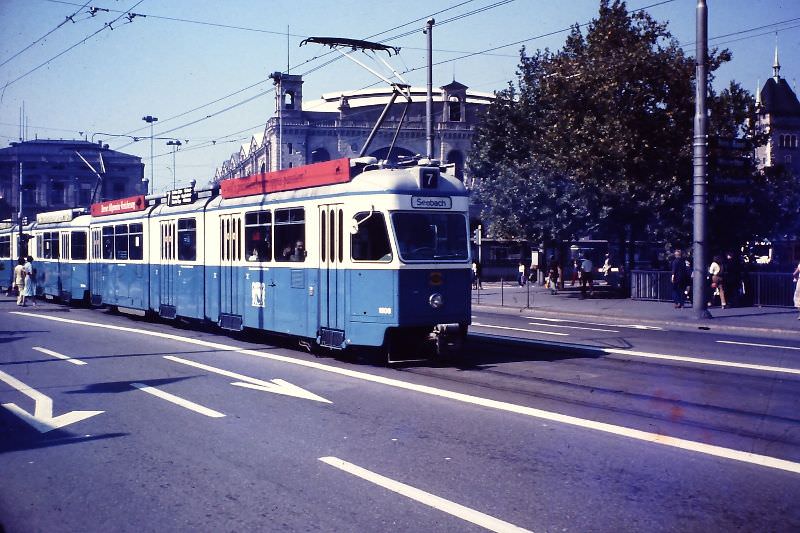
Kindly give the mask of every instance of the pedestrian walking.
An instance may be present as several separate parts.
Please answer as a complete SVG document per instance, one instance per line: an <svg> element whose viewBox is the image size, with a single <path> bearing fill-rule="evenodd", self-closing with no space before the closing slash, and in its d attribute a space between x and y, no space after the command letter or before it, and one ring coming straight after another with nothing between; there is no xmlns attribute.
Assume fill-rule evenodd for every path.
<svg viewBox="0 0 800 533"><path fill-rule="evenodd" d="M685 289L688 283L689 275L686 261L683 257L681 248L674 251L674 258L671 265L671 278L674 308L682 308L685 300Z"/></svg>
<svg viewBox="0 0 800 533"><path fill-rule="evenodd" d="M800 264L799 262L796 268L793 273L793 279L796 285L794 295L794 304L797 309L800 310ZM800 314L797 319L800 320Z"/></svg>
<svg viewBox="0 0 800 533"><path fill-rule="evenodd" d="M727 302L724 284L724 272L722 259L719 255L715 255L708 271L711 279L712 301L708 303L711 307L715 296L719 296L721 308L726 310L727 306Z"/></svg>
<svg viewBox="0 0 800 533"><path fill-rule="evenodd" d="M558 261L555 256L551 255L550 260L548 264L548 279L547 284L549 284L550 290L553 295L557 294L559 281L561 272L561 268Z"/></svg>
<svg viewBox="0 0 800 533"><path fill-rule="evenodd" d="M571 286L575 286L576 282L578 281L578 277L580 269L580 264L578 258L572 260L572 264L571 281Z"/></svg>
<svg viewBox="0 0 800 533"><path fill-rule="evenodd" d="M519 286L524 286L526 283L527 279L525 269L526 271L525 264L521 261L520 260L518 267L518 282Z"/></svg>
<svg viewBox="0 0 800 533"><path fill-rule="evenodd" d="M581 291L581 298L584 299L587 297L587 288L588 290L588 296L593 296L593 262L588 257L584 257L580 263L579 275Z"/></svg>
<svg viewBox="0 0 800 533"><path fill-rule="evenodd" d="M35 270L33 266L33 260L32 256L28 256L23 267L25 273L24 284L22 294L21 306L27 306L27 298L30 298L31 303L34 307L36 306L35 297L35 293L36 289L35 284Z"/></svg>
<svg viewBox="0 0 800 533"><path fill-rule="evenodd" d="M18 259L18 263L15 267L13 272L14 276L14 287L17 293L17 305L21 306L24 300L23 291L24 290L25 276L26 276L24 267L25 263L25 259L21 257Z"/></svg>

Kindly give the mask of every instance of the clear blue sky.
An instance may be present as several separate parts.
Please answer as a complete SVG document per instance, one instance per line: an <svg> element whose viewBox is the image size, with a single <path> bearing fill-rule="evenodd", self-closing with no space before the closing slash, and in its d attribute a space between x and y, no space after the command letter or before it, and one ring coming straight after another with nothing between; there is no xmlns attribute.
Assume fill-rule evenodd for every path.
<svg viewBox="0 0 800 533"><path fill-rule="evenodd" d="M521 40L530 50L561 47L567 32L536 38L594 18L599 0L471 0L339 1L299 0L292 2L245 0L95 0L0 0L0 77L0 141L0 147L18 139L20 111L24 103L28 123L27 138L105 138L112 148L140 156L149 165L150 141L131 142L97 133L150 135L142 116L158 116L155 134L187 142L177 154L177 181L184 184L194 177L202 185L212 177L215 169L255 132L262 130L274 107L271 89L267 73L287 70L287 46L292 73L305 73L333 56L313 60L327 50L315 45L297 46L306 35L381 39L417 29L414 33L389 42L403 48L397 65L403 70L425 66L423 21L435 12L434 55L434 85L440 86L455 78L471 88L489 92L500 89L514 76ZM777 30L782 75L791 82L800 76L800 0L708 0L710 44L730 48L735 59L718 72L716 86L721 88L733 78L751 91L770 76ZM304 99L308 101L326 93L363 88L376 79L347 60L339 60L304 76ZM690 53L694 53L696 0L628 0L629 11L645 7L653 17L665 23ZM157 190L172 182L172 157L164 141L156 141L154 170ZM405 75L413 85L425 86L424 67ZM453 61L460 56L511 44L496 50ZM128 22L124 11L144 15ZM89 7L108 8L89 17ZM11 58L52 30L44 40ZM417 19L422 20L386 33L380 33ZM57 27L76 11L75 19ZM227 112L219 111L250 99ZM236 95L211 103L239 90ZM479 13L457 18L479 9Z"/></svg>

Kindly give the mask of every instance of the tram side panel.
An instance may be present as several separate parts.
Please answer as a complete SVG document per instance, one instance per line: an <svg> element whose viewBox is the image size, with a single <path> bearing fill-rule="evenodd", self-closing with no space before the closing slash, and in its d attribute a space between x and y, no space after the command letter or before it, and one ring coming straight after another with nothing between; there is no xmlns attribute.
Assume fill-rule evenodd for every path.
<svg viewBox="0 0 800 533"><path fill-rule="evenodd" d="M165 318L182 317L196 319L206 318L204 301L206 297L204 229L203 200L200 204L179 209L169 208L156 209L149 219L149 249L150 299L152 310Z"/></svg>

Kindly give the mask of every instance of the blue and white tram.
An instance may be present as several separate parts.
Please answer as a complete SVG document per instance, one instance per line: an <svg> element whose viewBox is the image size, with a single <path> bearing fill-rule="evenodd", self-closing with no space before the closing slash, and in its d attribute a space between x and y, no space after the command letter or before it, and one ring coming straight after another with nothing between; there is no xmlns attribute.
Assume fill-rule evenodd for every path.
<svg viewBox="0 0 800 533"><path fill-rule="evenodd" d="M22 235L20 235L20 226L9 222L0 222L0 290L10 290L13 286L13 271L20 257L25 257L32 255L29 249L29 235L33 224L22 225Z"/></svg>
<svg viewBox="0 0 800 533"><path fill-rule="evenodd" d="M327 348L340 349L350 346L394 346L412 341L438 340L438 348L459 343L470 321L470 266L467 217L468 195L462 183L433 165L396 168L360 165L345 159L223 182L221 196L209 203L206 212L206 304L209 319L228 329L255 328L307 338ZM271 182L293 182L288 190L271 191Z"/></svg>
<svg viewBox="0 0 800 533"><path fill-rule="evenodd" d="M91 239L91 267L90 271L91 303L95 305L105 304L114 307L121 307L143 311L150 311L150 272L151 250L147 243L151 229L148 223L149 214L155 207L156 203L148 205L143 195L92 204Z"/></svg>
<svg viewBox="0 0 800 533"><path fill-rule="evenodd" d="M87 302L89 297L89 270L88 237L90 217L83 209L68 209L64 210L37 214L36 222L30 229L31 240L29 246L35 260L37 295L68 302L73 300Z"/></svg>

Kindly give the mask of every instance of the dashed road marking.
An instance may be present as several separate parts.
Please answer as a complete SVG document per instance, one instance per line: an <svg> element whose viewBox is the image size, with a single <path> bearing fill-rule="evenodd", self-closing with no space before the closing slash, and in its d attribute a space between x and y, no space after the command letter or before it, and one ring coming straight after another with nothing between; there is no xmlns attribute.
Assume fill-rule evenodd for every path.
<svg viewBox="0 0 800 533"><path fill-rule="evenodd" d="M758 347L771 348L781 349L796 350L800 350L800 347L794 346L777 345L742 342L721 340L716 340L717 343L729 344L738 345Z"/></svg>
<svg viewBox="0 0 800 533"><path fill-rule="evenodd" d="M500 532L525 532L530 531L520 527L470 508L389 478L335 457L322 457L318 459L326 464L416 501L482 527L491 531Z"/></svg>
<svg viewBox="0 0 800 533"><path fill-rule="evenodd" d="M86 365L87 363L81 360L72 358L54 351L40 347L32 347L33 350L61 359L76 365Z"/></svg>
<svg viewBox="0 0 800 533"><path fill-rule="evenodd" d="M476 322L472 322L472 326L494 329L517 331L531 333L535 333L548 335L561 336L567 336L570 334L564 333L554 332L512 327L492 325L484 324Z"/></svg>

